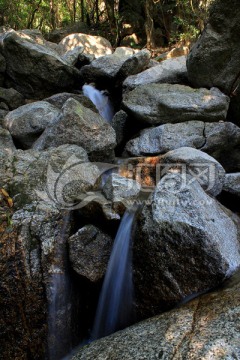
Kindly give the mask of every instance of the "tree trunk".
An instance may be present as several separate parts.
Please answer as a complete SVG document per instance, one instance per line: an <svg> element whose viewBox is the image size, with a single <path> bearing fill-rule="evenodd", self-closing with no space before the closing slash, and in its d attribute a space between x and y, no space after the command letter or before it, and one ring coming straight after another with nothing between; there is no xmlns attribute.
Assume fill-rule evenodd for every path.
<svg viewBox="0 0 240 360"><path fill-rule="evenodd" d="M154 24L152 16L153 10L153 4L152 0L146 0L145 3L145 18L146 16L145 25L145 29L147 40L147 48L153 48L155 47L154 30Z"/></svg>
<svg viewBox="0 0 240 360"><path fill-rule="evenodd" d="M50 21L52 29L55 29L56 27L55 9L55 7L54 0L50 0Z"/></svg>
<svg viewBox="0 0 240 360"><path fill-rule="evenodd" d="M114 4L114 0L105 0L105 3L107 11L108 18L111 30L112 32L115 28L115 17Z"/></svg>

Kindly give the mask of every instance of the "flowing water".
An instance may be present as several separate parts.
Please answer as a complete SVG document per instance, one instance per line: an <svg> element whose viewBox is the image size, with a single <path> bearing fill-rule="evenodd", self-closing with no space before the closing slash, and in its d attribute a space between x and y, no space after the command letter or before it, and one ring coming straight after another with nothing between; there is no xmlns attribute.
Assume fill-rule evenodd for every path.
<svg viewBox="0 0 240 360"><path fill-rule="evenodd" d="M101 91L97 90L94 86L90 85L86 85L82 86L83 94L91 100L94 104L99 112L99 113L107 122L111 122L112 119L114 114L113 108L110 101L108 96Z"/></svg>
<svg viewBox="0 0 240 360"><path fill-rule="evenodd" d="M100 296L96 314L95 322L93 328L91 340L95 340L108 335L131 324L133 320L133 294L132 271L132 257L131 242L134 219L137 208L133 207L133 208L125 212L115 239L113 247Z"/></svg>
<svg viewBox="0 0 240 360"><path fill-rule="evenodd" d="M71 285L67 267L67 258L66 237L70 219L70 212L64 218L60 235L56 239L54 255L54 263L50 269L48 283L48 360L58 360L71 350L71 313L72 309L71 300Z"/></svg>

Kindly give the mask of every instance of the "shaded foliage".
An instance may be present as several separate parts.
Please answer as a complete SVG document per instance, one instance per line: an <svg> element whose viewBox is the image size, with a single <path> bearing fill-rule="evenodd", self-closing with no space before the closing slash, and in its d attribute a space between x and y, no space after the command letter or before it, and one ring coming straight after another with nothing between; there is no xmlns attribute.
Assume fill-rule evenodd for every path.
<svg viewBox="0 0 240 360"><path fill-rule="evenodd" d="M88 25L90 31L94 30L109 36L112 42L119 45L123 39L135 33L134 38L131 45L145 45L150 48L168 45L172 43L180 41L185 42L196 37L202 29L207 15L207 10L210 0L96 0L13 0L0 0L0 26L9 26L14 29L32 28L36 28L46 33L55 29L75 24L75 23L82 22Z"/></svg>

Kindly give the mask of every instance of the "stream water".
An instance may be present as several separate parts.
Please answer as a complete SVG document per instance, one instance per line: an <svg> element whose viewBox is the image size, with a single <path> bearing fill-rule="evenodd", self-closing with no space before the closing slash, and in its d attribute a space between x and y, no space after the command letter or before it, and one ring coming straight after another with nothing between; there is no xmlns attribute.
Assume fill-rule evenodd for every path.
<svg viewBox="0 0 240 360"><path fill-rule="evenodd" d="M99 113L107 122L111 122L112 119L114 114L113 108L109 98L104 92L97 90L94 86L90 85L85 85L82 87L83 93L83 94L91 100L94 104L99 112Z"/></svg>
<svg viewBox="0 0 240 360"><path fill-rule="evenodd" d="M131 324L134 316L133 305L133 293L132 270L132 233L135 215L137 208L136 206L125 212L116 236L107 269L99 300L94 324L92 333L91 340L95 340L108 335Z"/></svg>

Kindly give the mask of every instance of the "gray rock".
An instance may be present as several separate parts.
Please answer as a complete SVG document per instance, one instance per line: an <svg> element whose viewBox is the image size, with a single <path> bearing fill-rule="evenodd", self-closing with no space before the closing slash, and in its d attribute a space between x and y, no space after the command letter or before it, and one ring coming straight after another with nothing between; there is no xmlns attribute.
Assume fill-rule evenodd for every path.
<svg viewBox="0 0 240 360"><path fill-rule="evenodd" d="M47 318L47 306L43 272L46 276L46 268L43 270L44 257L41 246L41 242L36 234L36 219L39 215L31 216L26 210L14 214L11 220L11 226L7 226L1 222L1 261L0 265L1 277L0 300L2 324L1 357L8 358L25 357L27 352L32 357L36 357L36 347L38 350L38 357L45 357L45 350L42 344L46 342L47 332L46 326ZM44 221L38 224L39 228L45 229L49 229L47 222L54 222L53 217L53 213L46 212ZM55 222L56 229L52 226L53 232L47 234L49 240L59 230ZM15 309L21 309L21 316L19 316L19 312ZM14 338L8 335L14 332ZM30 333L35 335L29 337Z"/></svg>
<svg viewBox="0 0 240 360"><path fill-rule="evenodd" d="M128 115L122 110L121 110L116 113L115 114L111 122L111 126L112 126L116 133L116 140L118 145L121 144L127 135L127 121Z"/></svg>
<svg viewBox="0 0 240 360"><path fill-rule="evenodd" d="M4 129L0 127L0 148L3 149L8 152L12 152L12 151L16 150L16 148L13 142L11 135L8 130Z"/></svg>
<svg viewBox="0 0 240 360"><path fill-rule="evenodd" d="M206 152L219 161L225 169L225 170L229 172L234 171L240 171L240 154L239 150L240 142L240 128L234 124L229 122L220 122L218 123L205 123L205 127L204 134L206 141L204 145L201 150Z"/></svg>
<svg viewBox="0 0 240 360"><path fill-rule="evenodd" d="M77 231L77 233L71 236L68 241L69 243L69 254L71 263L74 270L80 275L86 278L92 282L96 282L103 278L106 271L107 266L111 251L112 244L113 242L112 238L93 225L87 225Z"/></svg>
<svg viewBox="0 0 240 360"><path fill-rule="evenodd" d="M214 121L225 120L229 104L229 98L223 94L218 89L214 88L209 90L205 89L193 89L183 85L161 84L148 84L139 86L125 95L123 99L123 109L136 120L153 125L168 123L174 123L192 120L198 120L212 122Z"/></svg>
<svg viewBox="0 0 240 360"><path fill-rule="evenodd" d="M20 106L24 105L25 103L24 97L17 91L15 89L9 88L11 89L0 88L0 101L2 101L6 103L10 110L12 110L17 108Z"/></svg>
<svg viewBox="0 0 240 360"><path fill-rule="evenodd" d="M58 46L59 46L59 51L63 54L70 50L72 50L75 48L80 46L84 48L84 53L87 54L91 54L95 56L96 58L107 55L108 54L112 54L112 47L109 41L106 39L100 36L96 36L80 33L73 33L69 35L68 35L61 40Z"/></svg>
<svg viewBox="0 0 240 360"><path fill-rule="evenodd" d="M199 149L205 144L204 129L204 123L200 121L191 121L182 123L174 124L166 124L156 127L142 130L139 136L131 140L126 144L125 151L131 156L152 155L164 153L182 147L191 147Z"/></svg>
<svg viewBox="0 0 240 360"><path fill-rule="evenodd" d="M190 82L195 86L200 87L217 87L231 97L229 120L240 124L240 112L239 101L240 97L239 84L240 53L239 44L239 40L236 35L240 28L240 18L239 14L240 8L240 3L236 0L229 2L224 2L220 0L216 0L212 4L210 11L208 22L201 36L191 49L187 61L188 74Z"/></svg>
<svg viewBox="0 0 240 360"><path fill-rule="evenodd" d="M172 172L178 172L185 176L188 174L194 177L200 184L207 193L213 196L217 196L222 190L224 181L225 173L223 168L214 158L203 152L189 147L183 147L178 149L170 151L161 157L161 169L160 167L161 174L161 178L165 173Z"/></svg>
<svg viewBox="0 0 240 360"><path fill-rule="evenodd" d="M72 360L92 360L96 359L101 360L136 360L177 359L190 359L194 360L203 359L238 359L240 356L239 333L240 320L239 313L239 293L240 289L239 272L235 283L227 285L222 289L203 296L185 305L168 312L134 325L126 329L82 347L78 351L72 358Z"/></svg>
<svg viewBox="0 0 240 360"><path fill-rule="evenodd" d="M116 136L114 131L110 125L99 115L81 105L78 101L70 98L66 102L63 107L58 122L51 127L45 130L45 131L34 145L34 148L41 150L51 147L56 147L63 144L74 144L83 147L87 152L91 160L96 161L101 161L113 158L113 150L116 144Z"/></svg>
<svg viewBox="0 0 240 360"><path fill-rule="evenodd" d="M185 297L194 293L205 291L218 285L226 278L230 276L240 265L240 247L239 238L240 224L239 219L214 199L207 195L196 180L190 177L185 178L182 174L166 174L158 184L149 202L145 204L138 219L133 252L134 256L134 266L136 297L140 317L145 317L156 314L165 309L175 305Z"/></svg>
<svg viewBox="0 0 240 360"><path fill-rule="evenodd" d="M14 200L15 208L20 209L27 204L34 202L45 204L54 208L66 209L80 206L81 201L85 198L87 192L95 190L99 185L100 172L96 166L88 162L88 158L85 150L75 145L64 145L57 148L53 148L47 151L40 152L33 150L18 150L10 154L10 155L0 149L0 181L3 187L10 192Z"/></svg>
<svg viewBox="0 0 240 360"><path fill-rule="evenodd" d="M124 81L123 86L124 90L127 91L131 90L140 85L144 85L152 83L168 83L172 84L183 83L183 84L187 82L187 78L186 57L184 56L166 60L155 66L148 69L136 75L131 75Z"/></svg>
<svg viewBox="0 0 240 360"><path fill-rule="evenodd" d="M50 97L43 100L46 101L58 108L61 109L65 102L70 98L72 98L81 103L83 106L88 108L97 113L99 113L98 112L95 106L91 101L90 99L83 95L79 94L72 93L68 93L64 92L65 93L61 93L53 95Z"/></svg>
<svg viewBox="0 0 240 360"><path fill-rule="evenodd" d="M39 101L28 104L22 106L12 111L7 114L4 120L4 127L8 129L13 137L13 138L18 140L21 145L25 148L29 148L38 138L47 127L55 123L60 113L59 109L45 101Z"/></svg>
<svg viewBox="0 0 240 360"><path fill-rule="evenodd" d="M136 53L141 50L136 50L132 48L128 47L120 46L122 47L117 47L114 52L115 55L122 56L130 55L130 56Z"/></svg>
<svg viewBox="0 0 240 360"><path fill-rule="evenodd" d="M220 122L206 123L199 121L190 121L176 124L167 124L142 130L139 135L128 142L125 147L125 153L131 156L149 156L157 154L161 154L171 150L186 146L196 148L205 152L212 156L224 167L226 171L240 171L240 154L239 150L240 142L240 128L235 124L228 122ZM118 128L115 128L117 134L119 133Z"/></svg>
<svg viewBox="0 0 240 360"><path fill-rule="evenodd" d="M40 30L36 29L25 29L23 30L19 30L17 33L27 35L23 37L25 38L29 37L33 40L39 44L45 45L45 40L43 36L43 35Z"/></svg>
<svg viewBox="0 0 240 360"><path fill-rule="evenodd" d="M208 22L201 36L196 43L192 46L187 59L188 77L192 84L197 87L217 87L229 95L234 88L235 83L239 74L240 62L240 56L239 41L237 36L232 36L233 32L235 34L240 28L239 19L240 3L236 0L229 2L223 2L220 0L216 0L211 6Z"/></svg>
<svg viewBox="0 0 240 360"><path fill-rule="evenodd" d="M103 187L103 192L105 196L107 199L112 201L113 202L129 201L133 200L137 198L141 188L141 185L136 181L132 179L129 179L120 175L116 173L112 173L107 179L107 180Z"/></svg>
<svg viewBox="0 0 240 360"><path fill-rule="evenodd" d="M78 61L79 55L81 55L83 53L84 49L84 47L80 46L78 46L73 49L68 51L62 56L63 60L69 64L70 65L75 66Z"/></svg>
<svg viewBox="0 0 240 360"><path fill-rule="evenodd" d="M225 175L225 179L224 183L223 190L239 197L240 197L240 172L236 173L230 173Z"/></svg>
<svg viewBox="0 0 240 360"><path fill-rule="evenodd" d="M130 56L128 55L122 56L117 54L107 55L99 58L91 62L91 64L83 67L80 72L86 82L94 82L99 83L104 82L106 87L115 85L120 85L124 80L127 76L136 74L144 70L147 66L149 62L151 54L148 50L142 50Z"/></svg>
<svg viewBox="0 0 240 360"><path fill-rule="evenodd" d="M54 93L69 90L82 83L77 69L68 65L56 52L48 47L39 44L30 38L26 38L20 33L13 31L7 31L2 37L1 51L6 60L7 66L6 70L7 82L8 87L12 87L27 97L40 99Z"/></svg>

